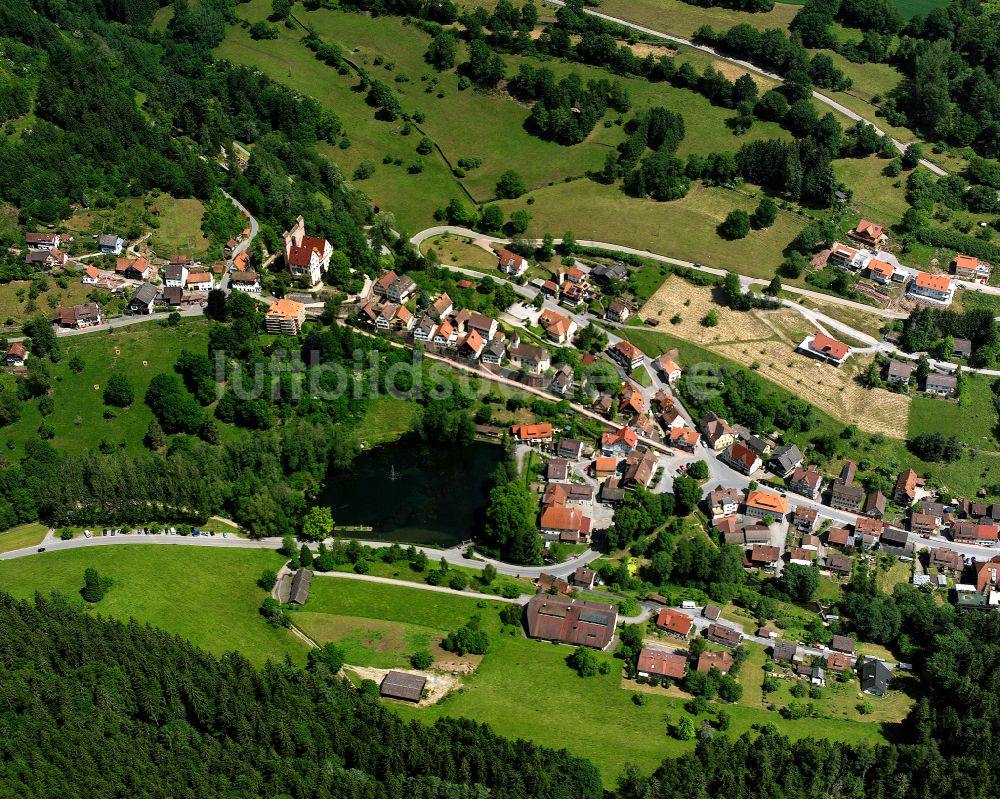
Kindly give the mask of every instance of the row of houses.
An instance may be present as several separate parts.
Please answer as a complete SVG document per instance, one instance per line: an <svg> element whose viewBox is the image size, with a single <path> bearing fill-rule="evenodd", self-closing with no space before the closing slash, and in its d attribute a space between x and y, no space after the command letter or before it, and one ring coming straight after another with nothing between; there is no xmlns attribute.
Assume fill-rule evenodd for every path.
<svg viewBox="0 0 1000 799"><path fill-rule="evenodd" d="M924 382L923 390L928 393L944 397L951 397L956 395L958 391L958 379L957 375L938 372L932 370L927 375ZM908 386L917 366L913 363L891 359L886 367L885 378L886 382L893 385ZM967 339L954 339L955 346L954 353L959 357L968 358L972 351L972 342Z"/></svg>

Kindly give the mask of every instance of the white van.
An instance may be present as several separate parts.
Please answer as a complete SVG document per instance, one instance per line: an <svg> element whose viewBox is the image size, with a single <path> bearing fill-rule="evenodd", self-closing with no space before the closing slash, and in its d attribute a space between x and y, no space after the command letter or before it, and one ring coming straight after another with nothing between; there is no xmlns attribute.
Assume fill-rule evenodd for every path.
<svg viewBox="0 0 1000 799"><path fill-rule="evenodd" d="M697 605L694 601L686 600L682 602L682 609L696 609Z"/></svg>

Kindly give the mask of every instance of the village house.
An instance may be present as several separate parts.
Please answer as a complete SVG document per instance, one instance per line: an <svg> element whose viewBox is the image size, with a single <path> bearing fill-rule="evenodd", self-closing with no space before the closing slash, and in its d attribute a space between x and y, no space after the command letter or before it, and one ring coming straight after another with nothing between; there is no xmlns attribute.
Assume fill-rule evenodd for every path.
<svg viewBox="0 0 1000 799"><path fill-rule="evenodd" d="M566 580L547 573L542 573L536 580L536 593L541 593L567 595L573 594L573 588Z"/></svg>
<svg viewBox="0 0 1000 799"><path fill-rule="evenodd" d="M771 536L770 530L767 526L760 524L750 524L744 526L740 531L743 538L742 543L747 546L762 545L767 545L770 541Z"/></svg>
<svg viewBox="0 0 1000 799"><path fill-rule="evenodd" d="M182 288L186 285L188 274L188 270L187 266L180 264L168 264L164 270L164 287L177 287Z"/></svg>
<svg viewBox="0 0 1000 799"><path fill-rule="evenodd" d="M305 319L305 305L296 301L285 298L281 298L272 303L265 314L265 330L271 334L277 334L296 335L300 332Z"/></svg>
<svg viewBox="0 0 1000 799"><path fill-rule="evenodd" d="M621 506L625 500L626 492L619 484L619 480L616 476L611 476L602 483L599 496L602 503L611 507L616 508Z"/></svg>
<svg viewBox="0 0 1000 799"><path fill-rule="evenodd" d="M882 523L878 520L862 516L858 516L855 521L854 527L856 536L869 535L880 536L882 533Z"/></svg>
<svg viewBox="0 0 1000 799"><path fill-rule="evenodd" d="M670 429L669 438L671 445L689 452L693 452L701 438L697 431L684 427L676 427Z"/></svg>
<svg viewBox="0 0 1000 799"><path fill-rule="evenodd" d="M230 285L233 290L243 292L249 294L259 294L262 290L259 274L255 271L248 270L243 272L234 272L230 277Z"/></svg>
<svg viewBox="0 0 1000 799"><path fill-rule="evenodd" d="M890 359L887 369L886 376L887 383L904 385L908 384L915 368L915 364L899 361L895 359Z"/></svg>
<svg viewBox="0 0 1000 799"><path fill-rule="evenodd" d="M730 487L724 488L720 485L710 492L708 498L709 510L713 517L734 515L738 512L739 506L743 500L743 494L739 489Z"/></svg>
<svg viewBox="0 0 1000 799"><path fill-rule="evenodd" d="M648 647L644 647L640 652L637 663L637 675L647 679L654 679L662 681L669 679L681 680L685 677L686 658L682 655Z"/></svg>
<svg viewBox="0 0 1000 799"><path fill-rule="evenodd" d="M245 250L232 257L232 268L236 271L248 271L250 268L250 256L249 251Z"/></svg>
<svg viewBox="0 0 1000 799"><path fill-rule="evenodd" d="M748 492L745 510L746 515L762 519L770 516L776 521L782 521L788 509L788 502L787 498L773 492L757 489Z"/></svg>
<svg viewBox="0 0 1000 799"><path fill-rule="evenodd" d="M509 349L508 356L512 365L533 374L544 374L551 366L550 355L546 349L532 345L520 344Z"/></svg>
<svg viewBox="0 0 1000 799"><path fill-rule="evenodd" d="M190 272L187 277L185 287L187 291L198 291L207 292L214 288L214 279L212 273L203 271L201 272Z"/></svg>
<svg viewBox="0 0 1000 799"><path fill-rule="evenodd" d="M797 506L794 510L792 518L792 522L796 529L802 532L810 532L815 528L817 517L817 513L816 509L804 506Z"/></svg>
<svg viewBox="0 0 1000 799"><path fill-rule="evenodd" d="M30 249L47 251L55 249L59 247L62 240L61 234L57 233L28 233L25 237L26 244Z"/></svg>
<svg viewBox="0 0 1000 799"><path fill-rule="evenodd" d="M821 333L815 333L806 337L797 349L804 354L838 367L842 365L849 354L849 347L845 344Z"/></svg>
<svg viewBox="0 0 1000 799"><path fill-rule="evenodd" d="M491 340L497 333L498 325L497 321L487 316L474 312L469 312L466 322L466 329L472 331L476 331L481 337L485 341Z"/></svg>
<svg viewBox="0 0 1000 799"><path fill-rule="evenodd" d="M608 348L609 355L620 364L623 368L629 372L642 365L644 358L643 353L636 347L628 341L623 340Z"/></svg>
<svg viewBox="0 0 1000 799"><path fill-rule="evenodd" d="M839 635L834 635L829 648L833 651L844 653L850 655L854 653L855 649L855 640L849 636Z"/></svg>
<svg viewBox="0 0 1000 799"><path fill-rule="evenodd" d="M737 442L728 447L720 456L720 459L738 471L746 475L750 475L760 469L762 465L761 458L744 444Z"/></svg>
<svg viewBox="0 0 1000 799"><path fill-rule="evenodd" d="M485 343L483 338L477 330L473 329L468 332L458 343L457 350L459 356L471 360L477 360L485 347Z"/></svg>
<svg viewBox="0 0 1000 799"><path fill-rule="evenodd" d="M745 426L738 424L733 424L732 429L738 443L742 443L752 452L763 460L769 456L771 449L771 445L769 441L756 435Z"/></svg>
<svg viewBox="0 0 1000 799"><path fill-rule="evenodd" d="M929 558L929 565L936 568L941 571L945 571L960 574L963 570L965 565L962 555L954 550L942 548L930 549Z"/></svg>
<svg viewBox="0 0 1000 799"><path fill-rule="evenodd" d="M19 342L13 342L8 347L5 353L4 362L7 367L19 368L24 366L30 354L23 344Z"/></svg>
<svg viewBox="0 0 1000 799"><path fill-rule="evenodd" d="M571 577L571 582L574 586L588 590L593 589L596 579L596 572L588 567L581 566L576 569Z"/></svg>
<svg viewBox="0 0 1000 799"><path fill-rule="evenodd" d="M881 660L869 659L864 661L860 669L860 680L862 691L869 694L880 696L885 696L888 691L888 686L893 674Z"/></svg>
<svg viewBox="0 0 1000 799"><path fill-rule="evenodd" d="M956 358L968 359L972 353L972 341L964 338L954 337L952 340L953 345L952 356Z"/></svg>
<svg viewBox="0 0 1000 799"><path fill-rule="evenodd" d="M155 271L150 263L145 259L140 257L135 259L123 258L118 258L116 261L115 271L117 276L131 280L149 280L155 273Z"/></svg>
<svg viewBox="0 0 1000 799"><path fill-rule="evenodd" d="M748 557L749 562L752 567L764 569L775 569L780 559L780 550L776 547L764 544L753 544Z"/></svg>
<svg viewBox="0 0 1000 799"><path fill-rule="evenodd" d="M332 246L328 240L306 235L304 219L300 214L291 229L282 234L284 261L294 279L300 280L311 286L319 284L323 274L327 272L332 254ZM405 300L395 299L394 302L402 302Z"/></svg>
<svg viewBox="0 0 1000 799"><path fill-rule="evenodd" d="M836 267L850 271L858 271L868 258L867 253L838 242L834 242L827 259L827 264Z"/></svg>
<svg viewBox="0 0 1000 799"><path fill-rule="evenodd" d="M873 281L882 285L886 285L890 283L895 272L895 267L892 265L876 258L872 258L867 262L866 267L867 276Z"/></svg>
<svg viewBox="0 0 1000 799"><path fill-rule="evenodd" d="M532 424L516 424L511 427L511 433L518 442L532 444L551 443L553 439L553 428L551 423L547 422Z"/></svg>
<svg viewBox="0 0 1000 799"><path fill-rule="evenodd" d="M563 506L554 505L543 508L540 518L539 527L543 539L547 541L558 541L574 544L589 537L590 527L590 519L584 515L580 509Z"/></svg>
<svg viewBox="0 0 1000 799"><path fill-rule="evenodd" d="M124 247L125 241L122 237L115 234L102 234L99 238L98 244L100 252L103 254L120 255Z"/></svg>
<svg viewBox="0 0 1000 799"><path fill-rule="evenodd" d="M498 269L502 272L516 278L525 274L529 266L528 261L523 257L504 248L501 248L496 251L499 259L498 265Z"/></svg>
<svg viewBox="0 0 1000 799"><path fill-rule="evenodd" d="M556 447L556 456L569 459L578 459L582 457L584 445L583 441L564 436L558 440Z"/></svg>
<svg viewBox="0 0 1000 799"><path fill-rule="evenodd" d="M833 483L831 487L830 505L835 509L856 512L860 509L864 499L864 492L862 488L853 484L856 471L855 463L849 462L843 466L840 476Z"/></svg>
<svg viewBox="0 0 1000 799"><path fill-rule="evenodd" d="M795 645L782 642L774 642L772 649L772 659L777 663L794 663L797 653L797 649Z"/></svg>
<svg viewBox="0 0 1000 799"><path fill-rule="evenodd" d="M867 496L863 510L863 514L873 519L881 520L885 515L887 500L885 496L880 490L877 490Z"/></svg>
<svg viewBox="0 0 1000 799"><path fill-rule="evenodd" d="M976 589L980 594L988 590L995 591L1000 590L1000 557L995 557L987 561L976 561L975 565L976 583Z"/></svg>
<svg viewBox="0 0 1000 799"><path fill-rule="evenodd" d="M85 285L96 285L102 280L102 272L95 267L89 264L84 271L82 282Z"/></svg>
<svg viewBox="0 0 1000 799"><path fill-rule="evenodd" d="M618 458L612 457L598 456L592 462L590 468L591 472L595 478L599 480L617 474Z"/></svg>
<svg viewBox="0 0 1000 799"><path fill-rule="evenodd" d="M924 272L917 272L916 276L911 280L907 287L907 292L913 297L943 305L950 305L953 299L954 289L951 279L946 275L936 275Z"/></svg>
<svg viewBox="0 0 1000 799"><path fill-rule="evenodd" d="M800 466L795 468L786 480L786 485L789 490L812 499L816 498L821 490L823 480L815 465L810 465L806 470Z"/></svg>
<svg viewBox="0 0 1000 799"><path fill-rule="evenodd" d="M625 281L628 277L628 271L624 264L616 262L612 264L599 264L592 269L590 274L592 278L611 284Z"/></svg>
<svg viewBox="0 0 1000 799"><path fill-rule="evenodd" d="M828 546L836 546L844 548L851 546L851 536L850 531L844 528L832 527L827 530L826 537L826 542Z"/></svg>
<svg viewBox="0 0 1000 799"><path fill-rule="evenodd" d="M54 248L49 250L37 250L29 251L25 256L25 263L30 266L41 266L45 267L62 266L68 262L68 256L60 250Z"/></svg>
<svg viewBox="0 0 1000 799"><path fill-rule="evenodd" d="M781 447L774 451L769 462L769 467L774 473L783 478L787 478L795 469L801 465L804 459L803 455L796 445L792 444L788 444Z"/></svg>
<svg viewBox="0 0 1000 799"><path fill-rule="evenodd" d="M715 623L709 625L706 631L705 636L709 641L729 647L736 647L743 641L743 634L734 628L729 626Z"/></svg>
<svg viewBox="0 0 1000 799"><path fill-rule="evenodd" d="M959 523L952 528L952 538L956 543L977 544L989 546L998 543L998 530L997 526L990 524Z"/></svg>
<svg viewBox="0 0 1000 799"><path fill-rule="evenodd" d="M710 446L716 451L721 451L735 443L735 436L728 422L713 412L709 412L699 421L699 429Z"/></svg>
<svg viewBox="0 0 1000 799"><path fill-rule="evenodd" d="M712 621L718 620L721 615L721 608L712 604L708 604L703 607L702 616Z"/></svg>
<svg viewBox="0 0 1000 799"><path fill-rule="evenodd" d="M850 656L846 654L837 652L830 652L826 659L827 669L836 672L844 672L850 670L852 666L852 661Z"/></svg>
<svg viewBox="0 0 1000 799"><path fill-rule="evenodd" d="M853 561L850 557L837 553L831 553L826 558L826 567L835 574L844 576L848 576L852 573L853 567Z"/></svg>
<svg viewBox="0 0 1000 799"><path fill-rule="evenodd" d="M427 309L428 314L434 321L439 323L445 320L453 311L453 303L450 297L447 293L442 293Z"/></svg>
<svg viewBox="0 0 1000 799"><path fill-rule="evenodd" d="M884 231L884 227L865 219L861 219L858 224L849 234L851 237L869 247L877 248L887 240L887 236Z"/></svg>
<svg viewBox="0 0 1000 799"><path fill-rule="evenodd" d="M682 375L682 370L677 360L677 350L672 350L661 355L654 360L654 365L666 382L671 385L675 385Z"/></svg>
<svg viewBox="0 0 1000 799"><path fill-rule="evenodd" d="M656 472L658 457L654 451L648 448L635 450L626 457L626 467L621 482L622 486L629 488L639 485L648 487Z"/></svg>
<svg viewBox="0 0 1000 799"><path fill-rule="evenodd" d="M934 395L949 397L957 394L958 382L958 378L954 375L937 373L932 371L927 376L925 383L925 391Z"/></svg>
<svg viewBox="0 0 1000 799"><path fill-rule="evenodd" d="M679 611L668 608L660 609L656 619L656 624L657 628L669 634L686 640L690 634L693 627L694 623L691 617Z"/></svg>
<svg viewBox="0 0 1000 799"><path fill-rule="evenodd" d="M657 418L660 424L665 431L686 427L686 421L677 407L671 404L660 413Z"/></svg>
<svg viewBox="0 0 1000 799"><path fill-rule="evenodd" d="M484 347L480 357L482 362L495 365L501 364L507 353L506 345L504 339L499 335L488 341ZM572 375L572 369L569 374Z"/></svg>
<svg viewBox="0 0 1000 799"><path fill-rule="evenodd" d="M631 316L631 309L624 303L618 299L614 299L609 302L605 312L606 318L612 322L623 323Z"/></svg>
<svg viewBox="0 0 1000 799"><path fill-rule="evenodd" d="M991 274L992 269L991 265L981 261L977 258L972 256L957 255L954 261L955 271L955 276L962 279L971 280L988 281Z"/></svg>
<svg viewBox="0 0 1000 799"><path fill-rule="evenodd" d="M818 552L821 544L819 537L813 534L806 534L802 536L800 544L801 548L809 551Z"/></svg>
<svg viewBox="0 0 1000 799"><path fill-rule="evenodd" d="M527 602L526 620L529 637L579 646L587 646L600 650L606 649L614 637L617 621L618 606L598 602L537 594Z"/></svg>
<svg viewBox="0 0 1000 799"><path fill-rule="evenodd" d="M100 325L103 321L103 315L101 307L95 302L59 308L58 322L61 327L80 329Z"/></svg>
<svg viewBox="0 0 1000 799"><path fill-rule="evenodd" d="M733 658L731 654L727 652L717 652L703 651L699 657L696 669L699 673L708 674L714 668L724 675L728 673L733 664Z"/></svg>
<svg viewBox="0 0 1000 799"><path fill-rule="evenodd" d="M917 488L921 483L916 472L911 469L908 469L901 472L898 476L893 492L893 501L898 505L904 507L908 507L915 501Z"/></svg>
<svg viewBox="0 0 1000 799"><path fill-rule="evenodd" d="M619 403L618 407L619 413L637 415L645 413L645 400L639 388L627 380L619 393Z"/></svg>
<svg viewBox="0 0 1000 799"><path fill-rule="evenodd" d="M564 314L548 309L543 309L539 319L541 326L545 329L549 340L561 345L570 343L577 329L576 322Z"/></svg>
<svg viewBox="0 0 1000 799"><path fill-rule="evenodd" d="M913 545L909 541L909 537L906 531L889 527L884 529L878 539L881 550L886 553L898 556L912 556L914 549Z"/></svg>
<svg viewBox="0 0 1000 799"><path fill-rule="evenodd" d="M133 313L147 315L153 313L154 306L158 293L156 287L148 283L142 283L133 294L128 303L128 310Z"/></svg>
<svg viewBox="0 0 1000 799"><path fill-rule="evenodd" d="M545 472L545 478L547 482L553 482L564 483L569 481L570 477L570 464L568 460L557 458L546 461Z"/></svg>
<svg viewBox="0 0 1000 799"><path fill-rule="evenodd" d="M437 329L433 336L433 343L442 346L452 346L457 340L458 336L457 332L449 321L444 321Z"/></svg>
<svg viewBox="0 0 1000 799"><path fill-rule="evenodd" d="M438 326L430 315L423 315L416 320L413 330L413 337L415 341L431 341Z"/></svg>

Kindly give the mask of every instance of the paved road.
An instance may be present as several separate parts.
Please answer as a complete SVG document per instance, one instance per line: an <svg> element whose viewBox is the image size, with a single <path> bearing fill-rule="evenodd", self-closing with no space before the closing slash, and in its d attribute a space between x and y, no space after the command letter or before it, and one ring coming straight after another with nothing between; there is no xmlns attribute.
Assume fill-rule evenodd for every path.
<svg viewBox="0 0 1000 799"><path fill-rule="evenodd" d="M642 33L689 47L703 52L723 61L734 64L749 71L783 83L783 79L780 75L764 70L749 62L732 57L706 45L697 44L690 40L650 28L587 8L583 8L583 13L605 20ZM812 91L813 99L835 110L854 121L864 121L871 125L880 136L886 133L872 122L820 92ZM920 163L939 176L948 175L947 171L926 159L922 159ZM904 151L906 145L893 138L893 144L900 152ZM564 0L549 0L552 5L565 6Z"/></svg>

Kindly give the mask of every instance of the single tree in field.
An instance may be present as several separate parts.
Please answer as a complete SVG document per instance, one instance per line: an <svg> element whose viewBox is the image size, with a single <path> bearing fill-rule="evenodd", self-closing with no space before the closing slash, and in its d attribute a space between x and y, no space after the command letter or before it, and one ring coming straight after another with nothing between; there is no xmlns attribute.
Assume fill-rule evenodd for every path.
<svg viewBox="0 0 1000 799"><path fill-rule="evenodd" d="M121 408L129 407L134 401L134 391L128 380L125 376L118 373L112 373L104 387L103 398L105 404Z"/></svg>
<svg viewBox="0 0 1000 799"><path fill-rule="evenodd" d="M89 603L96 603L103 599L106 593L112 584L111 578L101 578L96 569L89 567L85 570L84 577L84 585L80 593L84 600Z"/></svg>
<svg viewBox="0 0 1000 799"><path fill-rule="evenodd" d="M513 170L506 170L500 177L496 185L496 190L498 198L509 199L515 199L525 193L526 189L526 184L520 174Z"/></svg>

